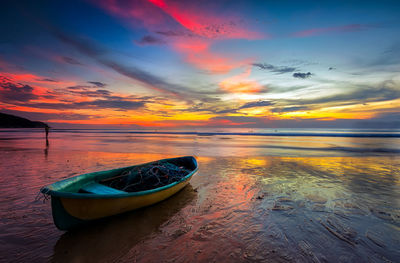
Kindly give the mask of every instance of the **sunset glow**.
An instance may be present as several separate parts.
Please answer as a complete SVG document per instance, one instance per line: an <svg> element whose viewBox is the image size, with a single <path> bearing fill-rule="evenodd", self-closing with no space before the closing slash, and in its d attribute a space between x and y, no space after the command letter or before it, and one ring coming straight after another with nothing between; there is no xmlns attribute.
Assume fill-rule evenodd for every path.
<svg viewBox="0 0 400 263"><path fill-rule="evenodd" d="M118 0L78 1L71 3L52 2L45 5L30 3L23 5L8 3L9 15L3 17L0 47L0 111L34 120L47 122L54 127L73 127L144 128L249 127L259 128L278 127L383 127L399 121L400 97L399 23L396 12L397 3L364 3L362 11L353 1L344 7L333 9L331 5L311 1L303 7L300 3L290 8L284 3L269 4L262 1L201 1L141 0L130 1ZM60 12L75 9L74 3L79 6L79 12Z"/></svg>

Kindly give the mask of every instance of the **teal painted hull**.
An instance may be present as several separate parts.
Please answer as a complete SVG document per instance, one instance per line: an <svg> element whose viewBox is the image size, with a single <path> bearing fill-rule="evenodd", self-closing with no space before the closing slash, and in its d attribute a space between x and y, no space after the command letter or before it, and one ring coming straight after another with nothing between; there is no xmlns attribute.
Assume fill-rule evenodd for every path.
<svg viewBox="0 0 400 263"><path fill-rule="evenodd" d="M169 197L179 191L188 184L192 176L197 172L198 168L197 162L194 157L188 156L186 157L173 158L160 160L149 163L121 168L85 174L62 180L42 188L41 192L51 196L52 213L54 222L57 228L61 230L69 230L83 225L89 223L94 220L122 213L150 205L157 203ZM119 175L124 172L123 171L160 162L169 162L184 167L190 171L186 176L179 181L154 189L138 192L125 192L100 194L88 193L82 193L78 191L85 185Z"/></svg>

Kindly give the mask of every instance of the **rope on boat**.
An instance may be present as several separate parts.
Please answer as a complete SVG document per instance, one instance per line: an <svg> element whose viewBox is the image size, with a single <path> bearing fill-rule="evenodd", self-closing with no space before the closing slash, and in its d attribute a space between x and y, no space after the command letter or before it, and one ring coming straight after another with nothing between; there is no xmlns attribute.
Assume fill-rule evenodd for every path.
<svg viewBox="0 0 400 263"><path fill-rule="evenodd" d="M46 188L45 189L44 187L40 189L35 198L35 202L40 201L42 200L43 202L44 203L50 199L50 193L49 195L50 190Z"/></svg>
<svg viewBox="0 0 400 263"><path fill-rule="evenodd" d="M160 187L179 181L187 175L190 171L184 168L168 162L158 162L158 163L138 168L138 167L129 170L125 170L121 175L116 176L111 180L104 180L101 183L110 187L120 190L128 192L136 192L141 191L148 190Z"/></svg>

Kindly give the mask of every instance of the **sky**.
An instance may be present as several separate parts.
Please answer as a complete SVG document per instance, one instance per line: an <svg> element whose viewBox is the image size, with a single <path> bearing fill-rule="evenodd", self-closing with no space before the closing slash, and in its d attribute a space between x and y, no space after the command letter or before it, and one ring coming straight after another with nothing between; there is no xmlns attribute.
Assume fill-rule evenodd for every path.
<svg viewBox="0 0 400 263"><path fill-rule="evenodd" d="M104 0L70 1L4 1L2 3L0 30L0 112L45 122L55 128L124 128L147 129L250 128L400 128L400 1L253 1L249 0L237 1Z"/></svg>

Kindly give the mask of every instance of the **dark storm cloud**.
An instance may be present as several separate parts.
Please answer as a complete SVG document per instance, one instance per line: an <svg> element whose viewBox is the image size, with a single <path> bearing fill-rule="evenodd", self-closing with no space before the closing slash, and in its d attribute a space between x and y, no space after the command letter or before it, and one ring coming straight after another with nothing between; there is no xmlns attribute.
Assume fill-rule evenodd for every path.
<svg viewBox="0 0 400 263"><path fill-rule="evenodd" d="M161 39L150 35L145 35L147 36L143 36L139 41L135 42L140 45L161 45L166 43L165 41Z"/></svg>
<svg viewBox="0 0 400 263"><path fill-rule="evenodd" d="M259 69L266 70L279 74L288 73L293 72L297 70L297 68L293 67L279 66L275 66L270 64L264 63L253 63L252 65L259 68Z"/></svg>
<svg viewBox="0 0 400 263"><path fill-rule="evenodd" d="M79 61L73 58L64 56L63 55L62 60L65 62L69 64L76 65L83 65L83 64L79 62Z"/></svg>
<svg viewBox="0 0 400 263"><path fill-rule="evenodd" d="M6 103L15 102L29 102L27 101L38 99L37 95L33 94L33 90L34 90L31 86L27 85L23 85L18 83L6 82L0 82L0 97L1 101Z"/></svg>
<svg viewBox="0 0 400 263"><path fill-rule="evenodd" d="M269 101L258 101L254 102L249 102L241 106L239 109L249 108L258 107L270 106L274 104L273 102Z"/></svg>
<svg viewBox="0 0 400 263"><path fill-rule="evenodd" d="M107 86L107 84L101 82L93 81L89 81L87 82L101 88Z"/></svg>
<svg viewBox="0 0 400 263"><path fill-rule="evenodd" d="M292 112L302 110L309 110L309 107L305 106L295 106L291 107L277 108L275 108L271 109L271 112L277 112L281 113L288 112Z"/></svg>
<svg viewBox="0 0 400 263"><path fill-rule="evenodd" d="M313 74L310 72L305 73L297 72L292 75L295 78L305 79L311 77Z"/></svg>

